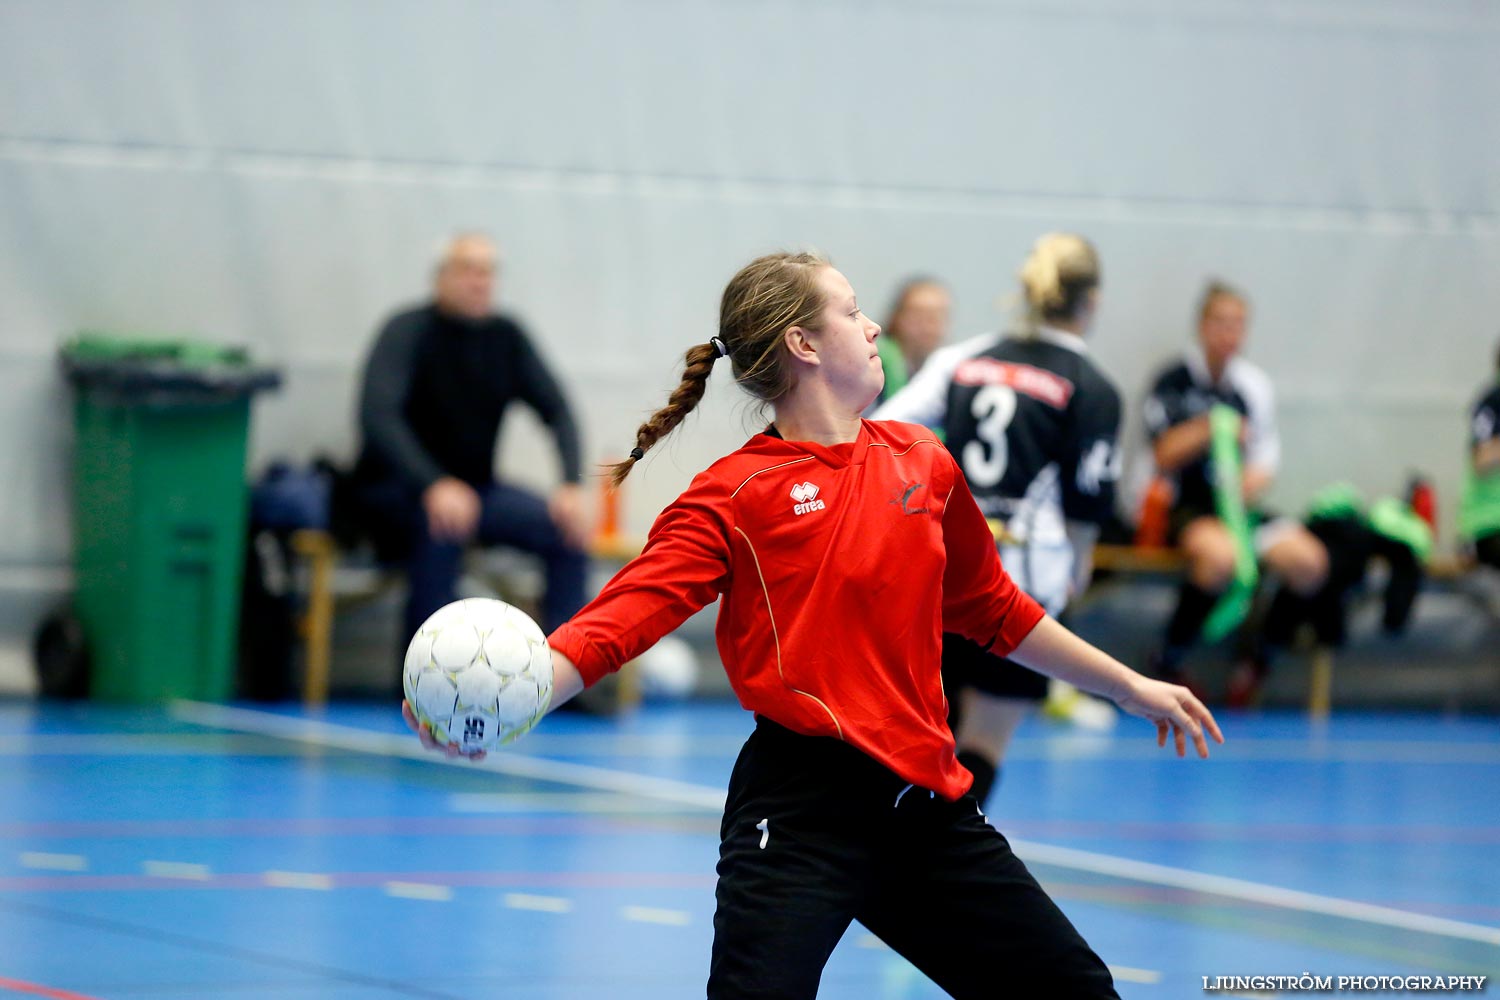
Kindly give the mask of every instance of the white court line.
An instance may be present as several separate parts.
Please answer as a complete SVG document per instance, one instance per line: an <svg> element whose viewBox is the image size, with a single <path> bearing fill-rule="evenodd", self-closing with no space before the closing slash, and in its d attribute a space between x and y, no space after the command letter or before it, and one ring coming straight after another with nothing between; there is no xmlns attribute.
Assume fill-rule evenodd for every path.
<svg viewBox="0 0 1500 1000"><path fill-rule="evenodd" d="M1500 928L1463 922L1371 904L1325 896L1243 880L1040 843L1011 839L1012 848L1025 860L1221 896L1287 909L1318 913L1363 922L1500 945Z"/></svg>
<svg viewBox="0 0 1500 1000"><path fill-rule="evenodd" d="M496 752L477 765L421 749L412 736L384 734L252 710L181 701L172 703L173 716L203 725L281 737L310 744L426 761L438 765L481 767L509 774L651 797L722 812L725 792L677 781ZM1009 841L1021 858L1072 870L1086 871L1293 910L1324 914L1362 922L1500 946L1500 928L1459 921L1242 880L1029 841Z"/></svg>
<svg viewBox="0 0 1500 1000"><path fill-rule="evenodd" d="M274 713L187 701L174 701L170 707L171 714L178 719L212 727L257 733L320 746L416 760L432 764L493 771L514 776L641 796L717 811L724 809L725 792L689 783L504 752L490 753L485 760L475 763L462 758L451 758L423 749L412 734L381 733L318 721L282 716Z"/></svg>
<svg viewBox="0 0 1500 1000"><path fill-rule="evenodd" d="M87 870L87 859L83 855L34 852L22 852L19 857L19 862L22 867L41 870L81 872Z"/></svg>
<svg viewBox="0 0 1500 1000"><path fill-rule="evenodd" d="M143 872L146 876L202 881L208 880L212 875L209 866L202 864L147 860L142 863Z"/></svg>
<svg viewBox="0 0 1500 1000"><path fill-rule="evenodd" d="M621 908L621 915L627 920L671 926L687 926L691 921L691 915L686 911L629 905Z"/></svg>
<svg viewBox="0 0 1500 1000"><path fill-rule="evenodd" d="M271 870L264 873L263 880L269 887L311 890L331 890L333 886L332 876L325 874Z"/></svg>
<svg viewBox="0 0 1500 1000"><path fill-rule="evenodd" d="M1109 965L1108 968L1115 980L1120 981L1147 984L1158 984L1161 980L1163 975L1159 971L1115 965Z"/></svg>
<svg viewBox="0 0 1500 1000"><path fill-rule="evenodd" d="M432 901L449 901L454 897L451 887L436 884L396 881L389 881L382 886L385 894L398 898Z"/></svg>
<svg viewBox="0 0 1500 1000"><path fill-rule="evenodd" d="M517 893L507 893L504 897L504 904L509 908L541 912L562 913L570 912L572 908L572 902L567 898Z"/></svg>

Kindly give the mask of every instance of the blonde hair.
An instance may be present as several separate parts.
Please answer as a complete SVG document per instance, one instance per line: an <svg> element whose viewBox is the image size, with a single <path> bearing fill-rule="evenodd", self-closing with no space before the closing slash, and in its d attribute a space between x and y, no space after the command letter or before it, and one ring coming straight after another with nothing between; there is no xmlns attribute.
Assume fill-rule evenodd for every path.
<svg viewBox="0 0 1500 1000"><path fill-rule="evenodd" d="M1249 308L1249 301L1247 296L1235 286L1219 279L1210 279L1206 284L1199 302L1198 317L1201 322L1207 315L1210 309L1219 298L1227 298L1239 302L1243 307Z"/></svg>
<svg viewBox="0 0 1500 1000"><path fill-rule="evenodd" d="M1043 321L1071 319L1078 311L1088 293L1100 284L1100 266L1097 252L1090 242L1079 235L1068 233L1050 233L1037 240L1019 273L1025 307L1025 329L1032 333Z"/></svg>
<svg viewBox="0 0 1500 1000"><path fill-rule="evenodd" d="M821 327L824 296L818 282L819 272L831 263L818 252L779 252L757 258L734 275L722 293L718 336L709 342L687 349L682 377L665 405L637 428L635 448L629 458L606 468L613 485L618 486L651 447L670 432L700 403L721 344L730 360L735 381L757 399L770 404L784 397L795 384L784 341L785 332L796 325L813 331Z"/></svg>

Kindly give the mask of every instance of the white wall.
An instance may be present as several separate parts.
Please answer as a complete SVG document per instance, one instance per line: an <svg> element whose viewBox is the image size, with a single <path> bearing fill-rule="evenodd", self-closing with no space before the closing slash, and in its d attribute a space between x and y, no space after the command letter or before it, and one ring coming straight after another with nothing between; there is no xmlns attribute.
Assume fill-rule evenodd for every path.
<svg viewBox="0 0 1500 1000"><path fill-rule="evenodd" d="M916 270L947 276L956 290L960 334L994 326L1024 251L1041 231L1075 228L1100 245L1108 281L1096 350L1130 397L1190 333L1192 303L1205 276L1220 275L1247 287L1256 303L1250 353L1279 383L1287 458L1277 498L1295 506L1316 486L1344 477L1375 493L1396 489L1410 467L1435 474L1447 514L1456 496L1467 404L1491 371L1500 320L1500 14L1487 2L1140 0L885 2L879 0L217 0L0 0L0 525L0 564L66 561L68 408L53 356L62 337L81 328L194 333L249 345L287 370L286 388L256 406L255 456L352 452L354 374L382 315L423 293L434 243L456 228L486 227L505 245L502 298L529 323L581 410L590 460L628 450L635 422L674 384L680 351L713 333L718 293L735 267L768 248L811 244L830 252L878 315L901 275ZM631 479L627 519L640 529L697 469L745 437L750 419L721 385L683 433ZM504 468L544 483L554 464L529 426L507 434Z"/></svg>

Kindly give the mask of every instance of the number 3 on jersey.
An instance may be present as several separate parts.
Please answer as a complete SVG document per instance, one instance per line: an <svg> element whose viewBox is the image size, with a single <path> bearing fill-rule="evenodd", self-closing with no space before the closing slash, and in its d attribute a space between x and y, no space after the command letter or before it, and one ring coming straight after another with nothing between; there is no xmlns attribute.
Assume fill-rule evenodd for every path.
<svg viewBox="0 0 1500 1000"><path fill-rule="evenodd" d="M977 422L975 439L964 445L961 454L963 469L972 487L985 488L998 484L1004 475L1008 461L1007 430L1016 413L1017 399L1013 388L1002 385L987 385L978 391L972 400L971 411Z"/></svg>

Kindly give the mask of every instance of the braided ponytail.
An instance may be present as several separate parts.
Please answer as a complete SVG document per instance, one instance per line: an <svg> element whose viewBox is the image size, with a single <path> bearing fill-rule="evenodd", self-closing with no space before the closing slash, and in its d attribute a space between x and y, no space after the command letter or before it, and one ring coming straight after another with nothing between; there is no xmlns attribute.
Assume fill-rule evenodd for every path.
<svg viewBox="0 0 1500 1000"><path fill-rule="evenodd" d="M680 383L670 394L667 404L640 425L636 433L635 446L627 459L607 467L612 486L618 488L634 466L655 443L668 434L699 404L705 392L708 378L720 353L712 343L692 346L685 354L683 374Z"/></svg>
<svg viewBox="0 0 1500 1000"><path fill-rule="evenodd" d="M731 360L736 382L756 398L771 404L789 392L793 382L782 337L793 325L815 330L820 325L823 296L817 281L817 274L829 261L815 252L783 253L764 255L742 268L726 286L721 302L719 335L686 351L681 381L668 398L668 402L637 429L635 446L626 459L605 468L613 486L618 487L652 446L672 431L701 401L715 360L726 355Z"/></svg>

